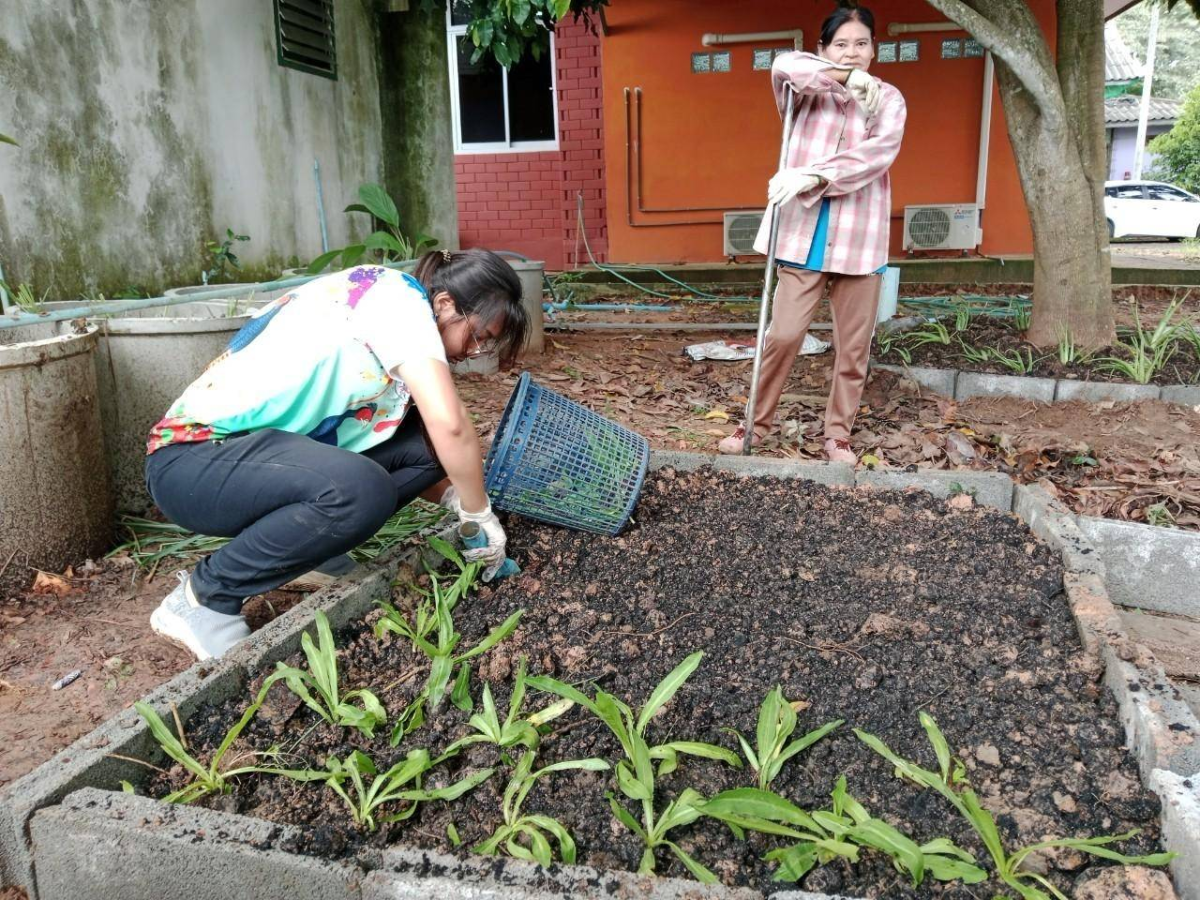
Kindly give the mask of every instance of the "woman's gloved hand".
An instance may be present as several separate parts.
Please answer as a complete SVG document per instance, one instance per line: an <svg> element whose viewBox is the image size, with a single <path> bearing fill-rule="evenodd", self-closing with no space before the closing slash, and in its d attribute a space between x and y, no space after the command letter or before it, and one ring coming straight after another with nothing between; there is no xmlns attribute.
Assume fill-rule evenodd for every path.
<svg viewBox="0 0 1200 900"><path fill-rule="evenodd" d="M878 110L880 99L880 92L879 83L876 79L860 69L853 69L846 80L845 85L849 93L864 109L868 115L875 115Z"/></svg>
<svg viewBox="0 0 1200 900"><path fill-rule="evenodd" d="M822 179L808 168L798 167L782 169L771 178L768 187L768 204L782 204L801 194L814 189L822 183Z"/></svg>
<svg viewBox="0 0 1200 900"><path fill-rule="evenodd" d="M448 507L459 519L460 523L472 522L476 524L487 538L487 546L466 550L463 555L466 560L473 562L477 561L485 563L486 567L482 575L482 580L489 583L506 560L507 535L489 503L482 511L470 512L463 509L457 495L450 499Z"/></svg>

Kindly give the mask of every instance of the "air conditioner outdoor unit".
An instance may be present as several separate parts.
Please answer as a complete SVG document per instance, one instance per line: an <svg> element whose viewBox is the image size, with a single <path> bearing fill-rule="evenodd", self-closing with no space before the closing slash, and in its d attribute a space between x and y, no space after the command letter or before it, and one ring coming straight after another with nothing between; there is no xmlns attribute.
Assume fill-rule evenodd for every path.
<svg viewBox="0 0 1200 900"><path fill-rule="evenodd" d="M978 206L971 204L940 204L938 205L906 206L904 212L903 247L905 251L922 250L971 250L978 246L980 239Z"/></svg>
<svg viewBox="0 0 1200 900"><path fill-rule="evenodd" d="M753 245L766 210L729 212L723 213L723 234L724 256L756 255Z"/></svg>

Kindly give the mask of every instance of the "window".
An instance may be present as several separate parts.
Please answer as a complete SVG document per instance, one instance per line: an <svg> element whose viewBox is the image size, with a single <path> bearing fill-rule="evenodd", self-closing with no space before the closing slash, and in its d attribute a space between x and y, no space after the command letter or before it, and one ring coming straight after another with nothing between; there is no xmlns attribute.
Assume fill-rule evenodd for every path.
<svg viewBox="0 0 1200 900"><path fill-rule="evenodd" d="M1144 199L1144 197L1141 185L1125 185L1113 187L1106 189L1107 196L1116 199Z"/></svg>
<svg viewBox="0 0 1200 900"><path fill-rule="evenodd" d="M1166 185L1151 184L1147 186L1147 192L1150 199L1155 200L1178 202L1188 202L1193 200L1188 194L1173 187Z"/></svg>
<svg viewBox="0 0 1200 900"><path fill-rule="evenodd" d="M336 80L337 76L333 0L274 0L278 64Z"/></svg>
<svg viewBox="0 0 1200 900"><path fill-rule="evenodd" d="M557 112L555 99L554 36L550 35L549 51L536 61L528 51L520 61L506 70L487 54L472 64L474 45L466 30L470 20L470 2L454 0L448 11L448 43L455 150L464 153L557 150Z"/></svg>

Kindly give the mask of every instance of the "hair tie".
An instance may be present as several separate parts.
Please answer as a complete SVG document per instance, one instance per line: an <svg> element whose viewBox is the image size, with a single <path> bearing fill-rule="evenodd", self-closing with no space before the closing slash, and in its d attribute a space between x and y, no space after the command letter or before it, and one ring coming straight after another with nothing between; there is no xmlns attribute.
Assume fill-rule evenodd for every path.
<svg viewBox="0 0 1200 900"><path fill-rule="evenodd" d="M443 249L441 252L444 262L449 263L451 260L452 254L449 249Z"/></svg>

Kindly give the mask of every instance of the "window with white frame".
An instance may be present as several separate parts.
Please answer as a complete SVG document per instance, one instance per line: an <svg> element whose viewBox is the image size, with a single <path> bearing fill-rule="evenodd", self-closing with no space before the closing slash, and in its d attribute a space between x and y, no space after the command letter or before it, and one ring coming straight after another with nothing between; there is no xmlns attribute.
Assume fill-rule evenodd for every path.
<svg viewBox="0 0 1200 900"><path fill-rule="evenodd" d="M472 64L475 47L466 29L470 21L470 2L455 0L448 5L447 32L455 149L458 153L540 151L557 149L557 106L555 98L554 35L550 35L549 51L536 61L528 51L521 60L506 70L488 53Z"/></svg>

